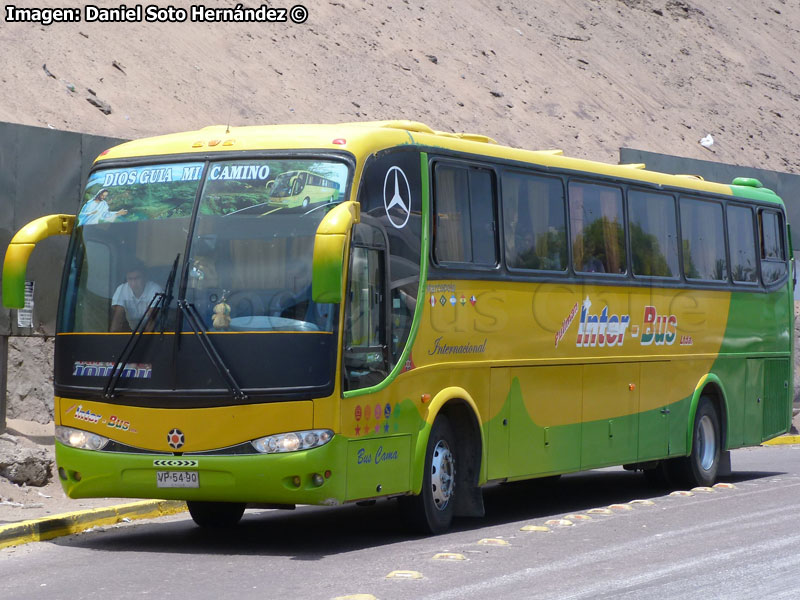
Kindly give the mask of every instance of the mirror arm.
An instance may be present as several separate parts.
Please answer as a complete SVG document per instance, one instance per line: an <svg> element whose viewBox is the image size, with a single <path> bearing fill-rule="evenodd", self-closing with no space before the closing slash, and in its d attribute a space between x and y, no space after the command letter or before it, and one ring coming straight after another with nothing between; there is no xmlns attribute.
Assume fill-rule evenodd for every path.
<svg viewBox="0 0 800 600"><path fill-rule="evenodd" d="M3 269L2 284L3 304L9 308L24 308L24 298L26 270L29 258L36 244L44 239L57 235L70 235L74 227L76 217L74 215L57 214L41 217L29 223L17 232L11 241L5 255Z"/></svg>

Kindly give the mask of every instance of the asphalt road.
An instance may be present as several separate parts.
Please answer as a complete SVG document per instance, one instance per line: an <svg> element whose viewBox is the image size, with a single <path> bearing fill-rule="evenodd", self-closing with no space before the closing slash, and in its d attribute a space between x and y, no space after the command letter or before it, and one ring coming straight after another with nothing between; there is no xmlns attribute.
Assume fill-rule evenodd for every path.
<svg viewBox="0 0 800 600"><path fill-rule="evenodd" d="M615 468L567 476L555 484L535 483L494 486L485 491L487 517L457 521L453 532L429 539L407 535L392 502L328 509L304 507L294 511L248 511L240 526L223 534L197 529L187 515L127 524L0 551L0 598L103 598L327 599L342 597L390 599L532 598L595 599L761 598L800 599L800 446L775 446L734 451L733 475L722 480L734 486L683 496L648 488L642 476ZM545 524L569 516L571 522L572 526ZM547 527L548 531L522 531L524 526Z"/></svg>

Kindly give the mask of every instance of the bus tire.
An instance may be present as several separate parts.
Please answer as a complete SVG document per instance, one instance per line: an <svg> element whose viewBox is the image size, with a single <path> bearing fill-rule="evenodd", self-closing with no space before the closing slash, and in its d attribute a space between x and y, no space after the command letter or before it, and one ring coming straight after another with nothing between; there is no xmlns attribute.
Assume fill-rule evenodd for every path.
<svg viewBox="0 0 800 600"><path fill-rule="evenodd" d="M244 503L222 502L192 501L187 501L188 510L193 520L198 526L206 528L225 528L232 527L238 523L242 517L246 506Z"/></svg>
<svg viewBox="0 0 800 600"><path fill-rule="evenodd" d="M308 207L310 203L310 199L309 197L305 197L302 202L302 206L303 208L307 208Z"/></svg>
<svg viewBox="0 0 800 600"><path fill-rule="evenodd" d="M422 489L419 495L400 498L405 512L413 528L424 534L441 534L449 529L453 519L455 502L457 457L455 440L449 420L443 416L439 416L434 422L427 444Z"/></svg>
<svg viewBox="0 0 800 600"><path fill-rule="evenodd" d="M707 396L701 396L695 416L692 432L692 452L687 456L670 460L670 479L675 483L687 484L692 487L697 486L710 486L715 482L720 463L722 437L719 416L712 400Z"/></svg>

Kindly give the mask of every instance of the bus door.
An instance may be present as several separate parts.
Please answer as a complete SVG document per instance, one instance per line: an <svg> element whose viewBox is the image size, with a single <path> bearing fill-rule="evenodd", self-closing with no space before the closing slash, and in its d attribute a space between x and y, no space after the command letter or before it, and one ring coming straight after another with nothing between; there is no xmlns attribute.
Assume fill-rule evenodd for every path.
<svg viewBox="0 0 800 600"><path fill-rule="evenodd" d="M615 464L621 464L635 461L638 455L638 426L640 363L617 362L602 364L588 364L583 366L583 376L581 468L586 469Z"/></svg>
<svg viewBox="0 0 800 600"><path fill-rule="evenodd" d="M307 173L301 172L293 179L292 192L292 196L297 196L302 193L306 183Z"/></svg>
<svg viewBox="0 0 800 600"><path fill-rule="evenodd" d="M680 366L666 361L642 363L640 374L640 399L638 457L639 462L662 458L670 454L669 439L673 407L663 404L667 398L676 398L685 393L682 385L683 381L676 375L676 369Z"/></svg>
<svg viewBox="0 0 800 600"><path fill-rule="evenodd" d="M491 368L491 419L488 432L488 479L550 474L579 470L581 462L581 429L582 367L578 365L502 368Z"/></svg>

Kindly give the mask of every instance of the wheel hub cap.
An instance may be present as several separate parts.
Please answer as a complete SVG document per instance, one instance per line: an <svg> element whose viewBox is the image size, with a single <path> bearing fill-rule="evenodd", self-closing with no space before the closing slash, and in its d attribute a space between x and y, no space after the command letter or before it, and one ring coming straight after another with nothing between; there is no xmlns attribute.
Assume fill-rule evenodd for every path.
<svg viewBox="0 0 800 600"><path fill-rule="evenodd" d="M699 453L698 454L702 468L707 471L712 467L716 453L716 438L713 424L711 420L708 416L703 416L699 424L697 440Z"/></svg>
<svg viewBox="0 0 800 600"><path fill-rule="evenodd" d="M454 491L455 483L455 467L453 455L448 445L444 440L439 440L433 451L431 470L431 480L432 496L434 504L438 510L445 510Z"/></svg>

